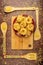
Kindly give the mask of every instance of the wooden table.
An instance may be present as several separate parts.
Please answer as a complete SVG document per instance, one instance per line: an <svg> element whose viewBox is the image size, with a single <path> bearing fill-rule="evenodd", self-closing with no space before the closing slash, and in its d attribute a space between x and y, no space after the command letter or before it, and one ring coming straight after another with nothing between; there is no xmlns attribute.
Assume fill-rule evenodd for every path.
<svg viewBox="0 0 43 65"><path fill-rule="evenodd" d="M0 13L3 13L3 14L0 14L0 25L2 22L3 21L3 17L5 17L6 21L8 25L8 31L7 31L7 54L13 55L12 54L14 55L15 53L16 55L22 55L22 54L25 54L30 52L35 52L38 53L40 47L43 49L42 47L43 47L43 14L42 14L42 10L40 10L40 14L39 14L39 26L40 26L41 36L42 36L41 40L38 41L34 41L34 48L32 50L14 50L12 52L10 44L11 43L11 31L9 31L9 30L11 30L11 20L10 20L12 15L14 15L16 13L16 14L18 14L18 12L16 13L16 10L15 13L14 12L13 13L6 14L3 12L3 10L2 11L3 7L2 6L4 6L4 5L11 5L17 7L17 6L19 7L22 6L23 7L23 6L38 6L38 7L42 7L42 3L40 4L39 0L38 1L34 0L34 2L32 0L29 1L27 0L27 1L24 0L24 1L22 0L21 2L20 0L17 1L17 0L4 0L4 4L2 0L0 0L0 9L1 10ZM37 63L36 61L30 61L25 59L5 59L7 63L6 65L12 65L13 64L13 65L30 65L31 64L31 65L36 65ZM0 29L0 47L1 48L0 51L2 51L2 48L1 45L2 45L2 39L4 39L2 38L2 33ZM2 55L2 52L1 52L1 56L4 56ZM4 64L4 61L3 61L3 64ZM32 15L33 15L33 12ZM0 65L1 65L1 62ZM3 3L3 5L2 4ZM8 35L8 34L10 34ZM2 3L1 2L2 2ZM19 3L19 4L18 3ZM40 5L39 5L40 4ZM22 11L23 12L23 11ZM3 60L4 60L4 59Z"/></svg>

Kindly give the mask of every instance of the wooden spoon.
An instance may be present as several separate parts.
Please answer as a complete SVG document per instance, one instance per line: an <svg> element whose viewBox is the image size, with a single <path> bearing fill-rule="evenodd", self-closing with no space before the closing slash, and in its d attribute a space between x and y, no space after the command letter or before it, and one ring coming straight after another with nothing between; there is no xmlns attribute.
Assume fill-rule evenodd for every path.
<svg viewBox="0 0 43 65"><path fill-rule="evenodd" d="M25 55L7 55L3 57L5 58L24 58L28 60L37 60L37 53L29 53Z"/></svg>
<svg viewBox="0 0 43 65"><path fill-rule="evenodd" d="M9 13L14 11L14 7L10 6L5 6L4 8L4 12Z"/></svg>
<svg viewBox="0 0 43 65"><path fill-rule="evenodd" d="M39 28L39 22L38 24L39 18L39 10L36 10L36 30L34 34L34 40L39 40L41 38L41 34Z"/></svg>
<svg viewBox="0 0 43 65"><path fill-rule="evenodd" d="M6 44L5 46L6 42L6 37L7 27L7 23L5 22L4 21L1 25L1 30L3 34L3 47L4 45L3 49L3 53L7 52L6 51L6 46L5 48Z"/></svg>
<svg viewBox="0 0 43 65"><path fill-rule="evenodd" d="M4 12L8 13L12 12L16 10L36 10L38 8L34 7L17 7L9 6L5 6L4 8Z"/></svg>

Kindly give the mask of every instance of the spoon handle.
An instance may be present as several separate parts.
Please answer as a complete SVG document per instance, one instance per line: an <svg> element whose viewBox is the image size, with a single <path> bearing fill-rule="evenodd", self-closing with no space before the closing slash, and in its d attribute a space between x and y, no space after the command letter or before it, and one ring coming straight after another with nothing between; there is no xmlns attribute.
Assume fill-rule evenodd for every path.
<svg viewBox="0 0 43 65"><path fill-rule="evenodd" d="M6 54L6 34L3 34L3 54Z"/></svg>
<svg viewBox="0 0 43 65"><path fill-rule="evenodd" d="M38 24L39 18L39 10L36 10L36 24L38 29L39 27L39 22Z"/></svg>

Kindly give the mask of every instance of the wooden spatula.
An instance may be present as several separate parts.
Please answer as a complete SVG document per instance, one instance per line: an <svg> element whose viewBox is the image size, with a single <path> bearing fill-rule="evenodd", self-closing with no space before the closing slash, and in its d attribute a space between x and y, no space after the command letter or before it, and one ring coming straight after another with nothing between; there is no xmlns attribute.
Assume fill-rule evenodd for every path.
<svg viewBox="0 0 43 65"><path fill-rule="evenodd" d="M6 51L5 47L6 45L6 37L7 27L7 23L5 22L4 21L1 25L1 30L3 34L3 47L4 45L3 49L3 53L7 52Z"/></svg>
<svg viewBox="0 0 43 65"><path fill-rule="evenodd" d="M39 22L38 24L39 18L39 10L36 10L36 30L34 34L34 40L39 40L41 38L41 34L39 28Z"/></svg>
<svg viewBox="0 0 43 65"><path fill-rule="evenodd" d="M7 55L3 57L5 58L24 58L28 60L37 60L37 53L29 53L25 55Z"/></svg>

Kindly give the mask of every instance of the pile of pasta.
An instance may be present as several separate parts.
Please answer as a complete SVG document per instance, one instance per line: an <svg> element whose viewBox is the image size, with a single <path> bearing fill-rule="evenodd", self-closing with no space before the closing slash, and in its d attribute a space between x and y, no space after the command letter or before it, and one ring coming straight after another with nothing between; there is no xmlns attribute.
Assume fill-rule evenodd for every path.
<svg viewBox="0 0 43 65"><path fill-rule="evenodd" d="M14 19L13 23L13 27L15 34L17 34L19 36L23 36L27 37L31 35L33 33L35 26L34 25L34 21L32 17L31 16L19 15Z"/></svg>

